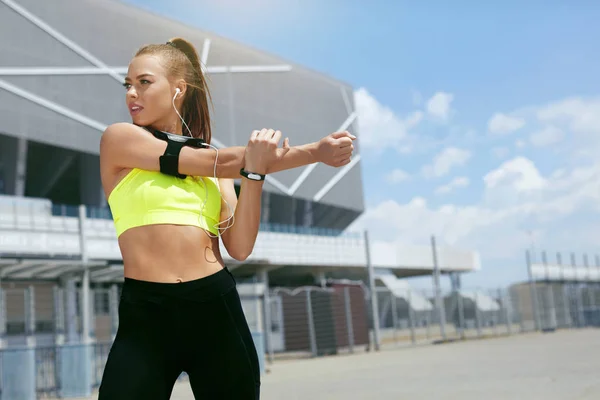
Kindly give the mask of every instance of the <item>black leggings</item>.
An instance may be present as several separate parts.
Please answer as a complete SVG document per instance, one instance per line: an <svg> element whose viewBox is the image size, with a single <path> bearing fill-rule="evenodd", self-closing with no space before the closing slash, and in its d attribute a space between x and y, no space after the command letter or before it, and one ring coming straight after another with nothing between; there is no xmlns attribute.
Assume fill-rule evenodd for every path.
<svg viewBox="0 0 600 400"><path fill-rule="evenodd" d="M233 276L226 268L202 279L181 283L155 283L126 278L123 288L119 306L119 328L109 354L99 391L99 400L169 400L175 382L182 371L188 374L191 387L196 399L222 400L259 400L260 374L257 353L243 312Z"/></svg>

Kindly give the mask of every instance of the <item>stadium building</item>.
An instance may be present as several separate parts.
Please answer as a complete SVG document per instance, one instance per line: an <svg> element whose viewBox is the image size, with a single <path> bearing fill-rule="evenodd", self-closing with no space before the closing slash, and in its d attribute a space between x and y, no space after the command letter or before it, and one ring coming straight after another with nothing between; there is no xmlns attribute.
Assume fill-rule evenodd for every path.
<svg viewBox="0 0 600 400"><path fill-rule="evenodd" d="M293 145L316 141L335 131L348 129L359 137L352 163L337 169L318 164L270 175L264 187L261 228L253 254L243 263L236 262L222 249L226 261L240 281L253 281L261 284L240 287L241 296L262 298L270 307L244 306L258 333L268 326L268 351L298 350L285 344L285 334L276 335L276 326L285 324L284 309L294 309L296 303L287 303L279 287L326 286L326 282L367 282L368 242L363 235L343 231L365 211L359 133L352 86L281 58L113 0L0 0L0 223L0 347L33 349L67 343L109 342L117 327L116 308L123 269L114 228L101 186L99 168L99 140L106 125L129 120L122 84L130 58L144 44L166 42L170 37L182 36L196 45L207 74L213 101L213 146L244 146L253 130L265 127L280 129ZM387 261L375 265L377 282L402 297L402 277L432 274L431 249L405 246ZM439 248L438 259L442 273L469 272L480 268L477 253ZM345 302L362 310L365 321L370 312L363 298L354 296ZM19 360L34 364L40 352L32 350ZM313 327L306 344L314 352L318 345ZM63 396L70 395L65 386L68 379L63 376ZM361 335L353 331L352 342Z"/></svg>

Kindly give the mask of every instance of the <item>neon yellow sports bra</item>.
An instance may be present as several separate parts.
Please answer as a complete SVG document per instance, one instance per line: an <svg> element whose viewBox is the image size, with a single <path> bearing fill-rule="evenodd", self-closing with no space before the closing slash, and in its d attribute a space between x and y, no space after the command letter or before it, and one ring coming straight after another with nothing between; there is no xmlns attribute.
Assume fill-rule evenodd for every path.
<svg viewBox="0 0 600 400"><path fill-rule="evenodd" d="M118 237L127 230L134 227L156 224L171 224L197 226L217 235L218 231L216 227L220 220L221 198L218 182L213 178L202 177L202 182L189 176L183 179L168 175L155 171L148 171L135 168L122 179L111 192L108 199Z"/></svg>

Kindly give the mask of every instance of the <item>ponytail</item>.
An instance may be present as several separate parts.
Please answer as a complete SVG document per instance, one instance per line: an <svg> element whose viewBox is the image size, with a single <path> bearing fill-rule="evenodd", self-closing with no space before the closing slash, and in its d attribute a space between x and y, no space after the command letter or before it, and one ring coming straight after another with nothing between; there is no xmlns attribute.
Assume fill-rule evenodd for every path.
<svg viewBox="0 0 600 400"><path fill-rule="evenodd" d="M157 54L163 57L167 71L172 78L183 78L186 82L187 88L181 111L182 116L189 128L193 137L202 139L210 144L212 135L209 107L209 101L212 105L212 98L202 69L197 51L191 43L184 39L177 37L164 44L143 46L135 55Z"/></svg>

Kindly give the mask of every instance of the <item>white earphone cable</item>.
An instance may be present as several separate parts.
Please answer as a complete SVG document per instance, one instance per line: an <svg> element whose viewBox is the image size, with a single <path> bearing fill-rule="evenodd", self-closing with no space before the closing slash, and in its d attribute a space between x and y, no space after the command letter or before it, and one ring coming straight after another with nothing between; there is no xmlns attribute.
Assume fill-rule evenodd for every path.
<svg viewBox="0 0 600 400"><path fill-rule="evenodd" d="M203 143L207 146L214 149L216 152L213 174L214 179L222 199L225 203L229 209L230 217L212 226L214 228L220 233L215 236L211 236L211 233L205 230L208 236L212 238L217 238L221 236L226 230L233 226L234 222L234 213L231 207L227 201L222 197L222 195L216 174L216 170L218 158L218 149L214 146L208 143ZM182 117L177 109L175 105L175 99L180 92L180 88L177 88L172 103L176 113L186 128L189 133L189 137L193 137L192 133L187 124ZM203 177L201 177L201 181L204 187L205 199L201 209L200 214L202 214L205 206L208 200L208 189L204 181ZM229 223L225 228L221 228L220 225L225 223Z"/></svg>

